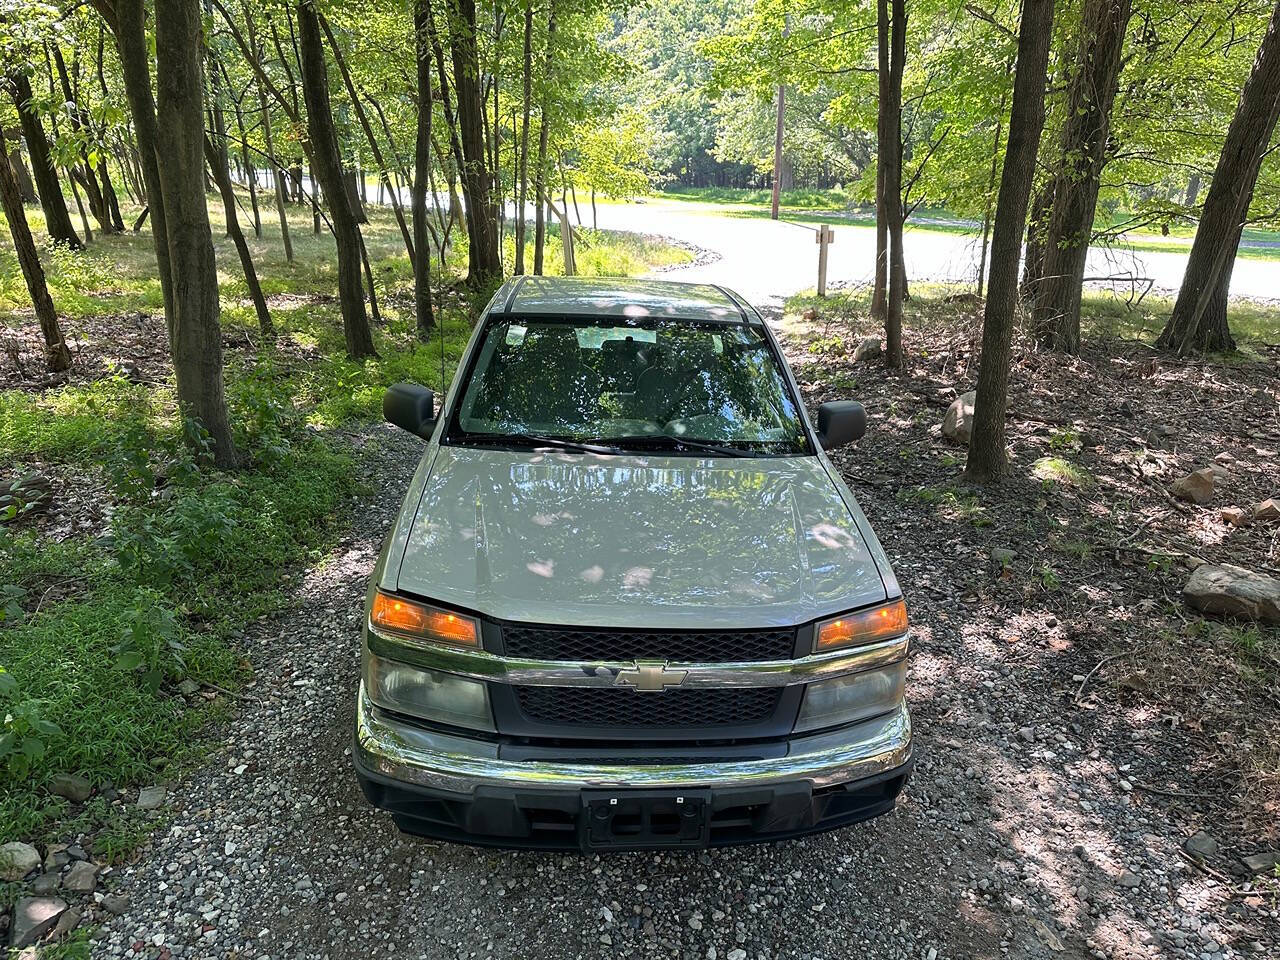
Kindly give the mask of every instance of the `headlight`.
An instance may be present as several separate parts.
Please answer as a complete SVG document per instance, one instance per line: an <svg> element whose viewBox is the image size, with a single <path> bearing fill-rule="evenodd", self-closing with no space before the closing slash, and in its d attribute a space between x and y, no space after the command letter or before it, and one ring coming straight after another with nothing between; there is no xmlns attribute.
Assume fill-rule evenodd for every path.
<svg viewBox="0 0 1280 960"><path fill-rule="evenodd" d="M381 708L450 725L489 731L495 730L485 684L442 672L424 670L410 665L376 656L365 650L365 677L366 691L371 701Z"/></svg>
<svg viewBox="0 0 1280 960"><path fill-rule="evenodd" d="M480 647L480 627L475 618L378 591L374 596L369 616L372 627L401 637L433 644L456 646Z"/></svg>
<svg viewBox="0 0 1280 960"><path fill-rule="evenodd" d="M907 611L902 598L876 607L848 614L819 623L815 631L814 653L819 653L850 646L859 646L893 638L905 634L908 627Z"/></svg>
<svg viewBox="0 0 1280 960"><path fill-rule="evenodd" d="M796 733L846 724L888 712L901 702L904 691L906 664L905 659L888 667L810 683L805 690L803 704L795 728Z"/></svg>

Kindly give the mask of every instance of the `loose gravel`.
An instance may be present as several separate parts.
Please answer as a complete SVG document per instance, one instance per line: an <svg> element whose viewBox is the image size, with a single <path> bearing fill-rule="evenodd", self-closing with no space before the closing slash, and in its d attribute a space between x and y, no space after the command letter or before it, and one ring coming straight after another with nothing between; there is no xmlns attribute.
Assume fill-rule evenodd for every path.
<svg viewBox="0 0 1280 960"><path fill-rule="evenodd" d="M1095 747L1053 700L998 656L973 656L947 586L947 562L894 556L920 630L910 695L919 750L916 771L895 811L874 821L822 836L772 845L696 852L601 856L486 851L404 837L359 794L350 759L363 598L368 575L421 451L416 440L380 426L351 436L377 494L353 510L353 530L328 561L307 572L296 587L297 606L257 629L245 642L255 677L202 772L170 786L159 812L169 823L130 865L114 868L99 894L111 897L93 940L93 957L216 958L674 957L702 960L1009 957L1014 958L1154 957L1204 960L1277 955L1275 904L1249 907L1181 853L1184 836L1158 811L1135 801L1119 755ZM895 524L872 515L892 556Z"/></svg>

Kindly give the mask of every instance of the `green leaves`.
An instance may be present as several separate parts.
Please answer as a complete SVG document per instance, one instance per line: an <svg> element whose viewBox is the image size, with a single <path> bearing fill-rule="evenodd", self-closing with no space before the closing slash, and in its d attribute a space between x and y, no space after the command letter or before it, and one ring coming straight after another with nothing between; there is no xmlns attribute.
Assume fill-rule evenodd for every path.
<svg viewBox="0 0 1280 960"><path fill-rule="evenodd" d="M19 780L26 779L36 763L45 756L50 739L61 736L62 732L58 725L42 716L43 701L32 698L19 699L20 690L15 678L0 666L0 705L4 712L3 725L0 729L0 764L6 767L11 775Z"/></svg>

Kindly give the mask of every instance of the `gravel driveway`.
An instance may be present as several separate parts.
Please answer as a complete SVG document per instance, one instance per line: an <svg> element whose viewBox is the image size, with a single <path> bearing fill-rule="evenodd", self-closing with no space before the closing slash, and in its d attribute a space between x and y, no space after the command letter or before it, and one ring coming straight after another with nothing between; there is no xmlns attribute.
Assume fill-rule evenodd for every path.
<svg viewBox="0 0 1280 960"><path fill-rule="evenodd" d="M358 668L361 608L367 575L421 450L418 442L387 427L373 427L352 436L379 496L353 510L354 528L329 561L306 574L297 587L297 608L262 625L245 643L256 676L201 773L169 789L168 825L132 864L114 869L104 885L130 899L122 916L107 917L94 942L94 957L202 958L537 957L828 958L1025 958L1277 956L1275 908L1243 914L1228 892L1181 856L1182 832L1131 795L1119 764L1063 718L1060 697L1003 660L988 638L966 635L944 560L903 553L895 519L872 514L908 593L919 629L910 694L920 756L914 777L891 815L832 834L774 845L694 853L591 856L483 851L403 837L359 795L348 757Z"/></svg>

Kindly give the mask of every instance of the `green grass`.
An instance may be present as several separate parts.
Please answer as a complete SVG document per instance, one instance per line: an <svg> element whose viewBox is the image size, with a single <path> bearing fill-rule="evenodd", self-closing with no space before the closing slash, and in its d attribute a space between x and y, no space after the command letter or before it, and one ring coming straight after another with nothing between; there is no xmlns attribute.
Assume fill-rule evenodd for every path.
<svg viewBox="0 0 1280 960"><path fill-rule="evenodd" d="M361 470L327 428L380 418L384 388L402 379L445 389L469 337L480 299L457 282L466 265L465 239L450 247L444 268L435 260L439 333L426 345L414 336L412 270L391 212L373 208L365 233L383 317L374 334L379 356L360 363L347 359L335 291L332 238L313 234L307 210L289 209L296 260L284 260L274 211L263 207L263 237L249 240L279 336L276 344L261 344L239 264L211 202L224 332L241 346L225 352L227 396L237 442L252 462L235 473L216 471L184 445L171 375L143 384L130 383L114 369L131 351L127 339L155 337L162 308L150 234L100 237L83 253L45 247L42 253L50 287L67 333L90 344L72 385L39 391L0 390L0 482L33 466L86 483L96 506L110 505L107 534L47 538L25 520L0 526L0 714L17 750L0 753L0 839L50 840L86 833L103 859L124 857L154 829L156 818L125 813L96 797L78 810L47 792L47 782L59 770L81 774L95 784L129 788L175 778L202 756L200 731L230 700L179 697L180 680L234 691L247 677L237 639L253 620L288 603L285 575L322 560L344 526L344 514L361 488ZM580 273L631 274L687 260L690 253L653 238L585 229L576 238ZM11 248L0 245L0 329L22 337L34 336L27 294ZM560 235L553 225L547 245L547 273L561 272ZM38 207L27 209L34 231L41 229ZM105 324L109 341L94 346ZM163 343L141 345L163 355Z"/></svg>
<svg viewBox="0 0 1280 960"><path fill-rule="evenodd" d="M662 190L661 195L684 200L706 202L763 205L771 205L773 191L769 188L744 188L714 187L700 188L677 186L669 186ZM801 188L782 191L780 195L780 205L789 208L821 210L844 210L858 203L852 193L840 188L820 189Z"/></svg>
<svg viewBox="0 0 1280 960"><path fill-rule="evenodd" d="M1082 302L1082 338L1087 343L1119 339L1132 340L1153 344L1172 312L1173 302L1169 297L1148 296L1137 302L1103 291L1085 290ZM818 312L816 327L834 341L855 343L858 336L879 333L879 327L869 319L870 292L868 288L832 290L826 298L820 298L811 290L796 294L785 301L785 313L794 317L811 308ZM1229 307L1229 322L1242 359L1256 359L1261 356L1256 347L1280 343L1280 310L1248 302L1232 302ZM904 323L907 328L938 323L954 326L957 305L946 298L974 293L971 285L918 283L911 286L911 299L904 304ZM964 306L976 322L981 322L981 303L975 301Z"/></svg>

